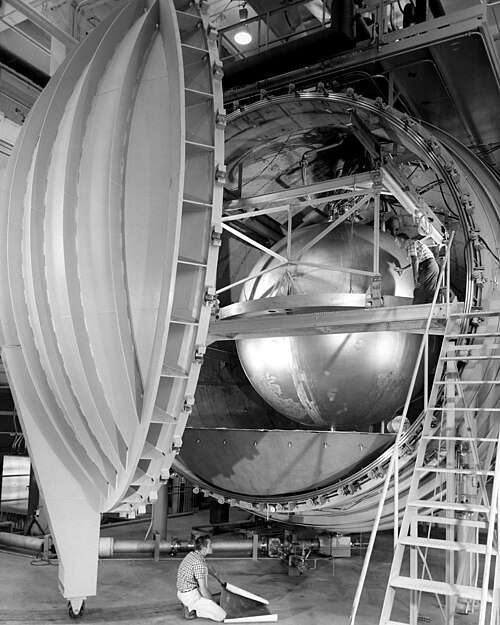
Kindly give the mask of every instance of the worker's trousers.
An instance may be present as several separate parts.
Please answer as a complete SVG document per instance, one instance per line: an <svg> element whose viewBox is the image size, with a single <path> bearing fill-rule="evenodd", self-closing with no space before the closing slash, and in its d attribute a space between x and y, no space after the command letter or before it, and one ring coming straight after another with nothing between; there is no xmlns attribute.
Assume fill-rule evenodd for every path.
<svg viewBox="0 0 500 625"><path fill-rule="evenodd" d="M226 611L213 601L202 596L198 589L194 589L187 592L178 592L177 595L182 604L190 610L195 610L198 617L204 617L215 621L222 622L226 616Z"/></svg>
<svg viewBox="0 0 500 625"><path fill-rule="evenodd" d="M423 261L419 264L418 279L420 286L414 289L413 298L413 304L420 304L432 302L435 291L437 287L439 276L439 267L435 259L428 259Z"/></svg>

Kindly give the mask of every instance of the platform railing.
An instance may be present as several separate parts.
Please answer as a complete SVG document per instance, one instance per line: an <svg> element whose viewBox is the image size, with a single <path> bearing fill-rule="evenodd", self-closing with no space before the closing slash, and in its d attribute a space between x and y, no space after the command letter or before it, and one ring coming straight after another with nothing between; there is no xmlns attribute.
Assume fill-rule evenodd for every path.
<svg viewBox="0 0 500 625"><path fill-rule="evenodd" d="M247 57L262 52L280 44L296 40L309 34L332 27L332 20L330 11L324 2L322 8L317 8L308 0L296 0L268 11L251 16L247 19L234 22L223 28L218 28L220 57L222 61ZM355 10L356 19L365 23L363 41L384 43L388 35L391 39L393 34L423 23L430 23L435 19L448 17L452 14L459 12L461 8L447 7L445 15L437 2L420 3L418 10L413 15L405 14L405 9L401 5L401 0L366 0L361 8ZM295 9L303 15L308 10L311 14L311 20L302 20L300 24L292 27L284 34L278 20L287 21L287 13ZM251 44L240 46L233 40L235 33L243 28L252 34ZM217 28L224 17L233 22L232 16L219 13L212 17L212 24ZM467 8L489 5L483 0L469 0Z"/></svg>

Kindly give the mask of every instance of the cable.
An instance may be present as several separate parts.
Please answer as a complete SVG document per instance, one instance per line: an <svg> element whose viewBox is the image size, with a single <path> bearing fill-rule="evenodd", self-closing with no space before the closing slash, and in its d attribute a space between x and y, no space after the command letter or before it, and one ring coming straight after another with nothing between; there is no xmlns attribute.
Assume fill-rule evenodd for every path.
<svg viewBox="0 0 500 625"><path fill-rule="evenodd" d="M455 218L459 219L459 215L451 209L445 197L444 192L442 186L442 182L439 182L439 187L442 198L444 203L448 210ZM436 175L436 179L439 181L437 174Z"/></svg>
<svg viewBox="0 0 500 625"><path fill-rule="evenodd" d="M278 158L292 136L292 132L290 132L287 138L283 143L277 152L268 164L259 172L252 178L244 182L241 186L241 188L246 186L264 174L267 169L272 165L274 161Z"/></svg>
<svg viewBox="0 0 500 625"><path fill-rule="evenodd" d="M491 249L485 240L480 236L479 235L479 240L483 243L486 248L495 259L500 263L500 259Z"/></svg>
<svg viewBox="0 0 500 625"><path fill-rule="evenodd" d="M420 164L417 164L414 169L408 176L408 178L411 178L419 167L420 167Z"/></svg>
<svg viewBox="0 0 500 625"><path fill-rule="evenodd" d="M399 412L404 408L404 404L401 404L393 413L390 420L391 420L396 417ZM424 397L423 393L418 396L412 399L411 398L410 405L418 401Z"/></svg>
<svg viewBox="0 0 500 625"><path fill-rule="evenodd" d="M234 0L228 0L227 4L217 13L213 15L211 19L211 23L215 23L220 20L223 19L224 14L232 2Z"/></svg>

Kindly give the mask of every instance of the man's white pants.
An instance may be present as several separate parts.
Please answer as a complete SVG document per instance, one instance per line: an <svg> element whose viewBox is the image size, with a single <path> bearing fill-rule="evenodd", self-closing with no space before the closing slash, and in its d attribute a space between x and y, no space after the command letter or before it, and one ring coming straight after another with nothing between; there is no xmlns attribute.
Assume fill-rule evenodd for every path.
<svg viewBox="0 0 500 625"><path fill-rule="evenodd" d="M178 592L177 595L182 604L187 607L190 611L195 609L197 616L208 618L215 621L222 622L226 616L226 611L213 601L202 596L198 589L194 589L187 592Z"/></svg>

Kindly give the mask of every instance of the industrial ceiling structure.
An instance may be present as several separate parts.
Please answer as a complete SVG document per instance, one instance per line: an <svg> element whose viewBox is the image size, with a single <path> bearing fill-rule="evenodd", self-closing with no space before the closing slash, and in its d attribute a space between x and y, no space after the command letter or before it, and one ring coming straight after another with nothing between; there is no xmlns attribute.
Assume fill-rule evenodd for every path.
<svg viewBox="0 0 500 625"><path fill-rule="evenodd" d="M463 0L337 0L175 2L184 63L185 99L162 91L163 101L186 111L185 171L179 255L170 259L161 244L171 227L152 198L182 193L163 186L161 162L176 176L170 146L176 122L157 113L154 123L169 130L150 139L151 153L143 147L147 113L124 115L120 104L137 96L133 75L94 34L109 32L110 49L118 46L120 27L132 52L145 53L156 14L168 2L146 3L147 25L136 26L121 0L40 1L10 0L0 6L0 165L5 171L18 133L17 169L8 172L10 206L15 206L16 180L28 180L29 200L19 195L23 209L5 219L10 257L8 270L12 309L3 304L3 357L9 359L10 379L33 380L46 412L79 414L85 404L96 417L92 433L77 418L53 417L53 427L69 444L75 437L89 456L75 454L75 469L91 482L89 501L105 496L107 508L127 517L142 513L171 467L208 496L268 518L344 532L369 530L394 441L394 419L403 413L429 309L412 307L412 279L395 271L407 262L392 242L398 230L424 238L443 256L450 253L450 296L468 311L492 307L497 300L500 265L500 123L500 3ZM124 238L129 272L122 291L114 291L121 242L113 239L113 226L94 209L103 199L89 192L102 137L113 126L141 147L127 152L131 205L154 206L123 222L142 236ZM441 302L433 319L425 369L417 375L408 411L408 428L401 440L401 480L384 509L383 526L393 525L393 500L400 496L402 512L415 461L424 403L444 330L445 304ZM17 385L14 395L2 370L0 448L6 453L22 436L18 408L28 403ZM139 414L154 413L139 450L123 416L127 393ZM64 177L65 198L85 196L78 229L67 221L56 190ZM105 332L94 316L116 306L122 298L130 315ZM157 298L176 330L166 330L142 312L141 302ZM112 115L98 82L124 83ZM122 146L109 138L110 171L120 172ZM114 278L96 294L92 288L101 264ZM26 370L14 349L16 342L32 346ZM75 600L93 590L72 590L70 569L65 595ZM106 371L108 354L120 352L123 358L112 372ZM127 24L110 28L110 16L121 12ZM112 412L118 434L97 417ZM168 35L162 36L167 58L176 57ZM141 249L161 257L164 275ZM147 383L153 368L161 380L157 390ZM250 42L239 44L234 35L243 27ZM496 405L498 394L482 398L485 408ZM201 219L199 207L211 205L214 213ZM75 315L74 328L66 326L67 310ZM77 249L66 249L67 236L78 241ZM26 312L15 297L26 291ZM102 398L92 391L94 382L103 385ZM164 299L163 292L175 292L172 305ZM52 214L37 209L44 204L55 207ZM177 267L172 284L164 276ZM487 432L491 422L486 418L479 429ZM87 373L95 358L96 376ZM64 276L56 269L63 258ZM181 405L182 418L171 407Z"/></svg>

